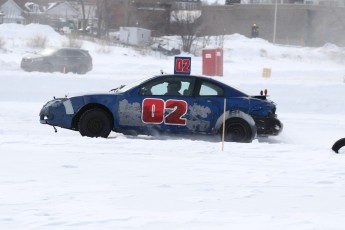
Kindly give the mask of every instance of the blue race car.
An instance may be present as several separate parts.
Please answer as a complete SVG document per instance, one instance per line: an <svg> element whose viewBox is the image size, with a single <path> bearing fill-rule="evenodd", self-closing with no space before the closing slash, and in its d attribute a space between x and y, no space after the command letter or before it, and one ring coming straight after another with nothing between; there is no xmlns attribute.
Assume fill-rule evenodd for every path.
<svg viewBox="0 0 345 230"><path fill-rule="evenodd" d="M158 134L203 134L220 135L225 124L225 141L250 142L257 136L276 136L282 131L283 125L277 118L275 104L271 101L267 100L266 95L250 96L230 86L210 78L198 76L168 75L161 75L142 80L131 84L114 89L109 92L101 94L89 94L67 98L57 98L45 104L40 112L40 123L78 131L82 136L107 138L111 131L134 135L141 134L153 135ZM226 99L226 111L224 114L224 99Z"/></svg>

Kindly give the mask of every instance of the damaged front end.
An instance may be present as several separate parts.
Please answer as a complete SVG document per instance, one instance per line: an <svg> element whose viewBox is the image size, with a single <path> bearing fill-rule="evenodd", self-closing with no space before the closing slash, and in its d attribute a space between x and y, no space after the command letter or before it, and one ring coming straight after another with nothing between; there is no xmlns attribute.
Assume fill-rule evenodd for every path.
<svg viewBox="0 0 345 230"><path fill-rule="evenodd" d="M66 98L57 98L55 99L50 101L45 104L41 110L39 115L40 117L40 123L42 124L46 124L54 126L58 126L64 128L69 128L71 127L74 110L71 103L70 99Z"/></svg>
<svg viewBox="0 0 345 230"><path fill-rule="evenodd" d="M276 110L276 106L274 102L269 100L267 100L266 95L262 96L255 96L253 100L252 99L252 104L256 104L252 107L251 113L256 125L257 129L257 135L260 136L275 136L281 133L283 129L283 125L277 117Z"/></svg>
<svg viewBox="0 0 345 230"><path fill-rule="evenodd" d="M260 136L275 136L279 135L282 131L283 129L283 125L277 117L277 115L275 114L273 114L266 117L253 117L257 127L257 135Z"/></svg>

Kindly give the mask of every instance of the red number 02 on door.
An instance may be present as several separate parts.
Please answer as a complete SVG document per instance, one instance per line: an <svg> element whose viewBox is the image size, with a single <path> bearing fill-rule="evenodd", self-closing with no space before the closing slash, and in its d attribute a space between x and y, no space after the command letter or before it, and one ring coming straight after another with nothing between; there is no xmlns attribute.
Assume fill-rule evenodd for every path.
<svg viewBox="0 0 345 230"><path fill-rule="evenodd" d="M186 125L186 118L183 118L187 111L188 105L186 101L182 100L178 100L170 99L166 101L161 99L153 98L145 98L142 103L142 122L148 124L159 124L164 123L168 125ZM167 113L165 116L165 111Z"/></svg>

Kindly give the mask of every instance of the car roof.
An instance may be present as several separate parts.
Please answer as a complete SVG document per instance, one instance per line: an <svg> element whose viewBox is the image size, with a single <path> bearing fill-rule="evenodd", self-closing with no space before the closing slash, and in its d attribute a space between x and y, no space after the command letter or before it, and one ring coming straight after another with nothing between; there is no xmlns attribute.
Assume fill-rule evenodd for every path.
<svg viewBox="0 0 345 230"><path fill-rule="evenodd" d="M75 51L89 52L88 51L88 50L77 48L66 47L60 48L52 47L48 47L42 50L50 50L54 52L62 50Z"/></svg>
<svg viewBox="0 0 345 230"><path fill-rule="evenodd" d="M179 77L184 77L188 78L189 77L193 77L199 79L205 80L207 81L211 81L219 84L226 85L226 84L222 82L207 76L197 75L190 75L174 74L164 74L160 75L157 75L154 77L150 79L147 80L150 80L154 78L167 77L171 77L175 78L175 76L178 80Z"/></svg>
<svg viewBox="0 0 345 230"><path fill-rule="evenodd" d="M218 85L222 87L224 87L228 89L233 89L231 90L236 91L240 93L241 94L248 96L249 95L243 92L243 91L238 89L235 87L229 85L223 82L208 76L196 75L189 75L171 74L165 74L161 75L158 75L154 77L147 80L148 81L158 78L162 77L171 77L175 78L176 76L176 79L180 77L186 77L184 78L193 77L196 79L204 80Z"/></svg>
<svg viewBox="0 0 345 230"><path fill-rule="evenodd" d="M65 48L56 49L59 50L70 50L83 51L87 51L87 50L79 48L67 47L63 47Z"/></svg>

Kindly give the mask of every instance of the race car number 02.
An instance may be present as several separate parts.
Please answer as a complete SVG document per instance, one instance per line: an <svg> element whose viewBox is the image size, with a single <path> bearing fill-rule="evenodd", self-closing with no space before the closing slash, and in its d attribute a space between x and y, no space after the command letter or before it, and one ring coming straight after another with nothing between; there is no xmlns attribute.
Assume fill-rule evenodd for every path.
<svg viewBox="0 0 345 230"><path fill-rule="evenodd" d="M175 57L175 63L174 74L185 74L189 75L191 71L191 57Z"/></svg>
<svg viewBox="0 0 345 230"><path fill-rule="evenodd" d="M176 100L170 99L165 102L164 100L160 99L151 98L147 98L143 100L142 107L142 122L150 124L159 124L163 123L170 125L186 125L186 119L182 117L186 114L187 110L187 102L182 100ZM165 113L166 112L169 114L165 115Z"/></svg>

